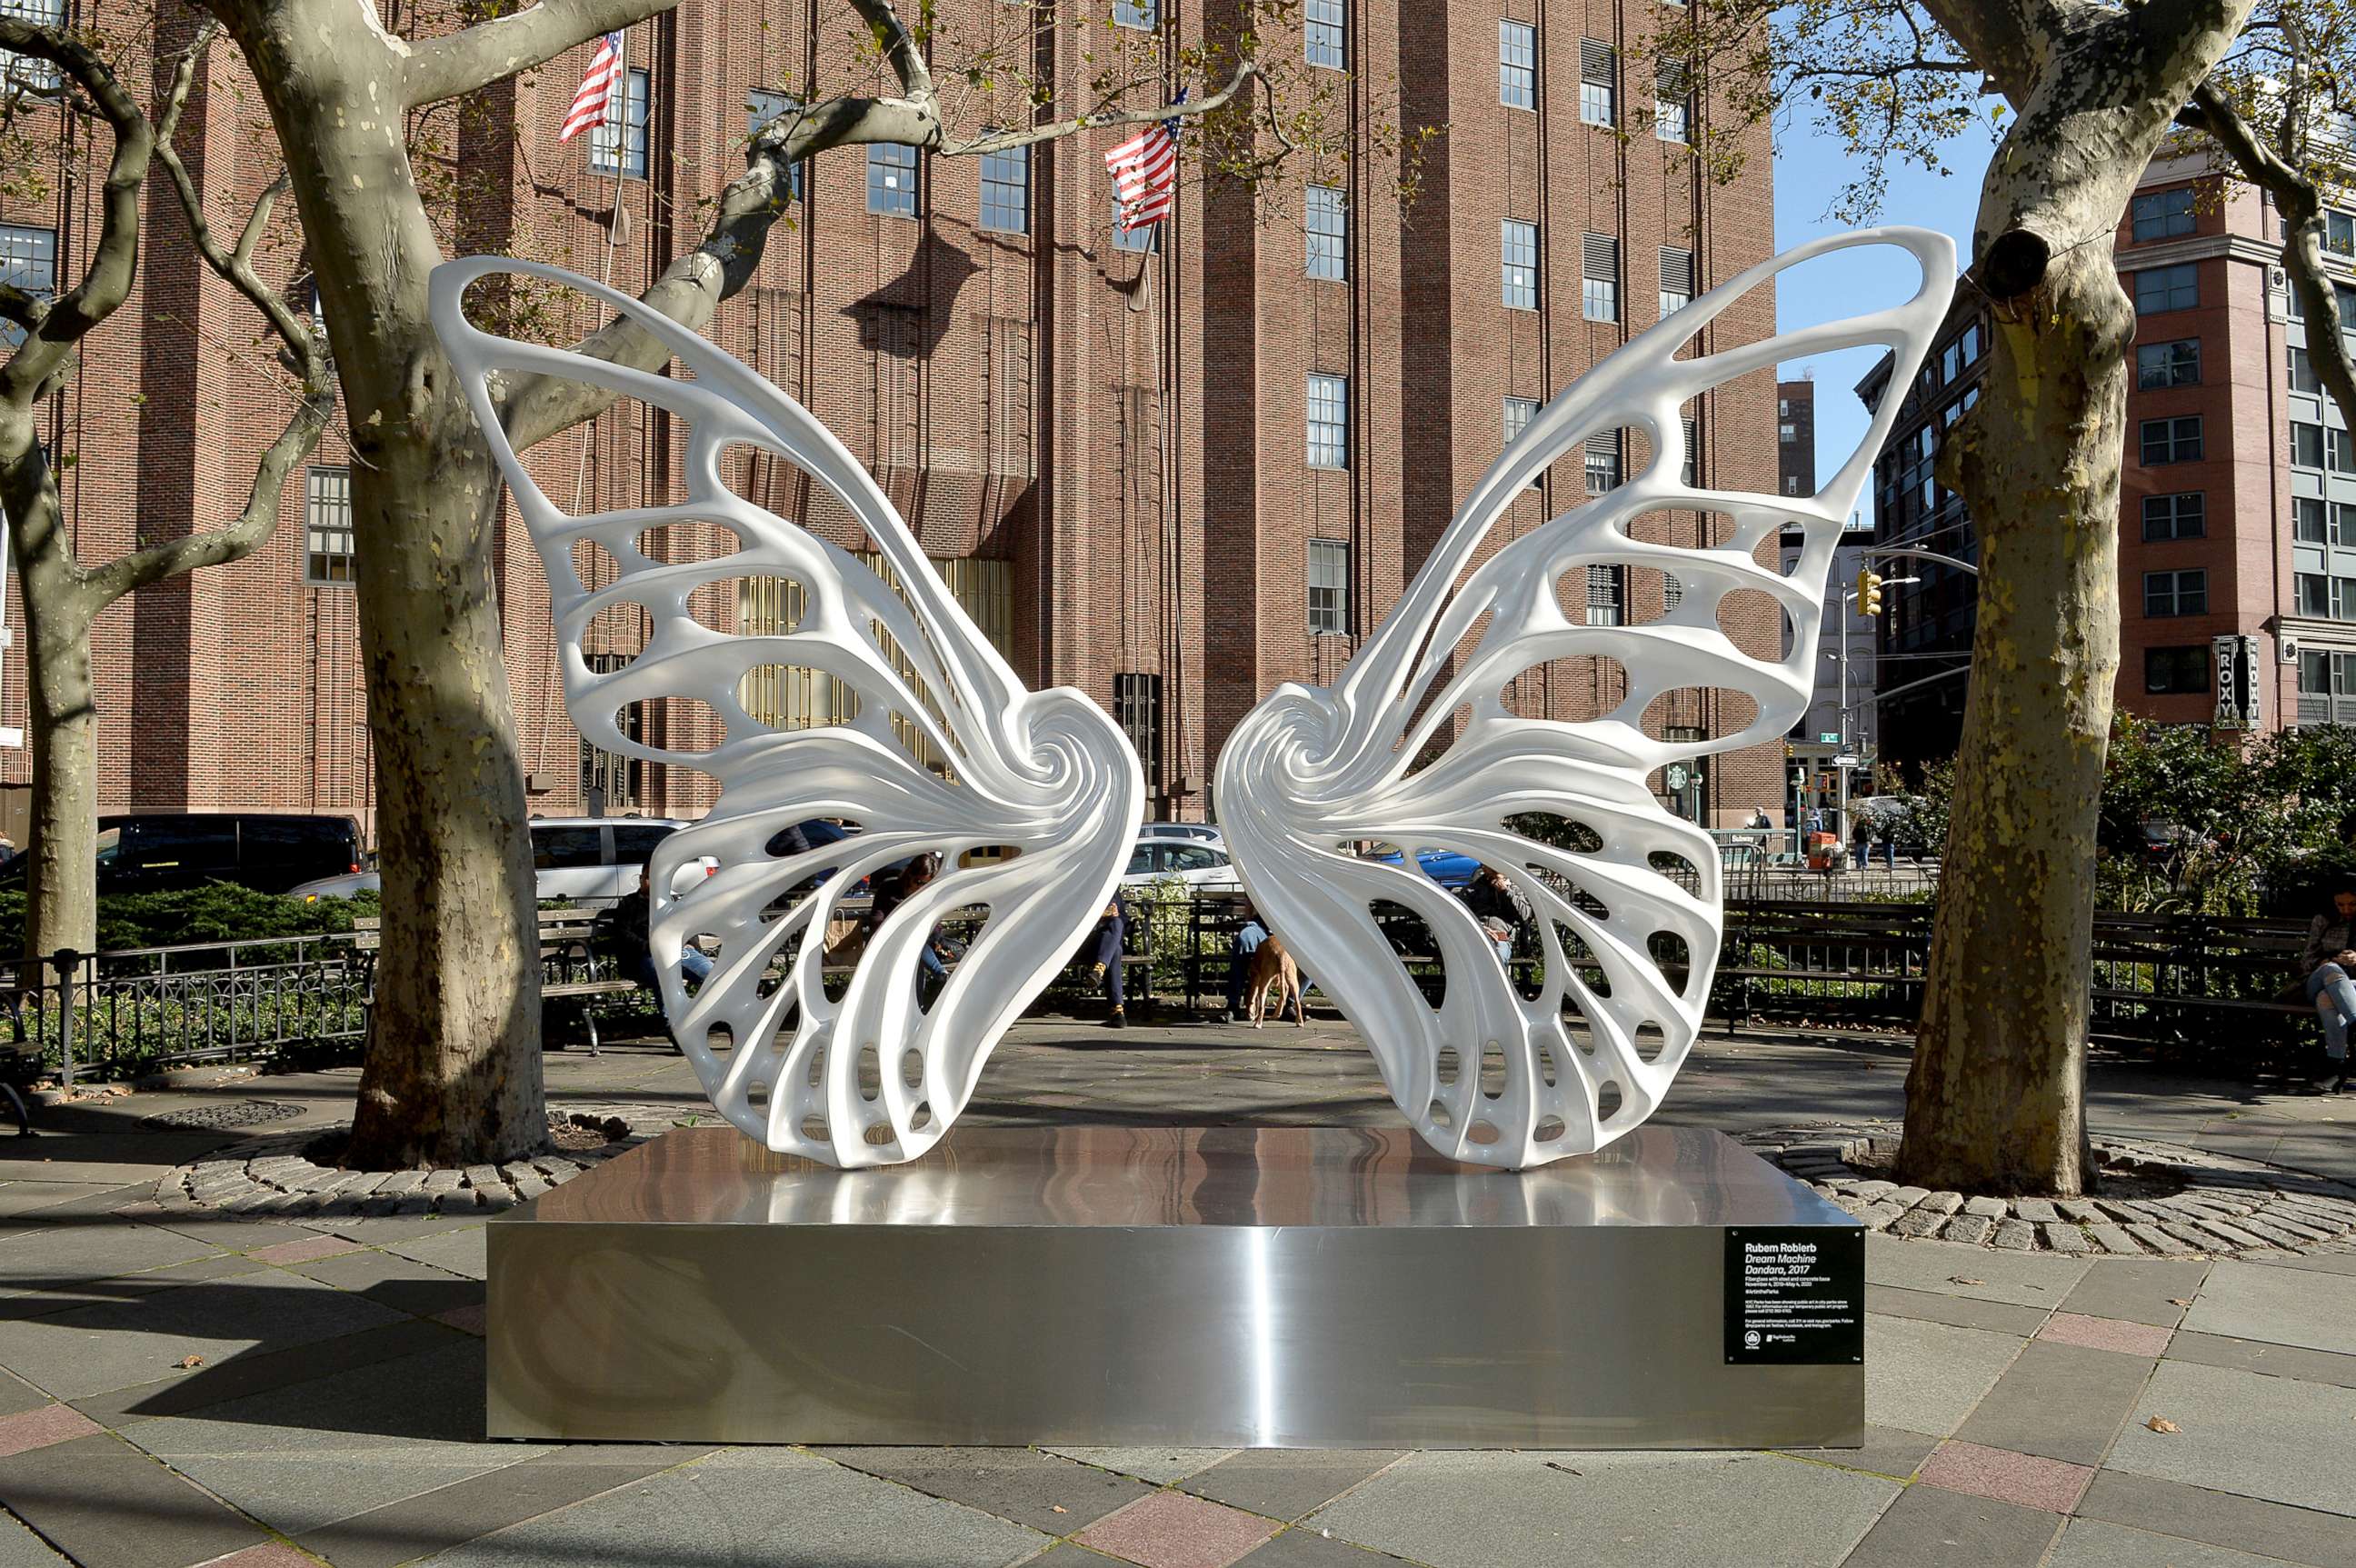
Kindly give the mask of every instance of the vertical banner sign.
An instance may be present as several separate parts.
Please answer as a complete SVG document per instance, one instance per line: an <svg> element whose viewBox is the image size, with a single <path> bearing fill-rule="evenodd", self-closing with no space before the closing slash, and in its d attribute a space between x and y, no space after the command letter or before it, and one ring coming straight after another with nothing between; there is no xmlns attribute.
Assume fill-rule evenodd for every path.
<svg viewBox="0 0 2356 1568"><path fill-rule="evenodd" d="M1864 1231L1861 1226L1729 1227L1724 1233L1724 1352L1726 1364L1839 1365L1862 1363L1864 1349Z"/></svg>
<svg viewBox="0 0 2356 1568"><path fill-rule="evenodd" d="M2258 727L2262 720L2261 690L2255 639L2244 634L2223 634L2213 638L2216 698L2213 727L2223 729L2247 729Z"/></svg>

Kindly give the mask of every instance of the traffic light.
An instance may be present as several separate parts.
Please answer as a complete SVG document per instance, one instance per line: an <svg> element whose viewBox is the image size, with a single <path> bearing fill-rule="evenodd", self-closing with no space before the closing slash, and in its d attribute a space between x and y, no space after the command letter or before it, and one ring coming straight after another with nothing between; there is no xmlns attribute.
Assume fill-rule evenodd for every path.
<svg viewBox="0 0 2356 1568"><path fill-rule="evenodd" d="M1865 617L1877 617L1881 613L1883 606L1881 591L1884 579L1869 567L1860 567L1856 579L1856 600L1858 613Z"/></svg>

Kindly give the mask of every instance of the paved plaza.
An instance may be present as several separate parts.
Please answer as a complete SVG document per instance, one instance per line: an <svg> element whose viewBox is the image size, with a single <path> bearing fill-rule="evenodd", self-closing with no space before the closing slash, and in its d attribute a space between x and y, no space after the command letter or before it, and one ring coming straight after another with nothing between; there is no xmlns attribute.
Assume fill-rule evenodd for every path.
<svg viewBox="0 0 2356 1568"><path fill-rule="evenodd" d="M483 1222L460 1217L274 1220L158 1205L158 1179L226 1144L348 1117L353 1072L264 1078L51 1110L44 1138L0 1141L0 1568L296 1568L712 1565L1353 1568L1696 1564L2124 1568L2356 1568L2356 1248L2254 1259L2094 1258L1869 1237L1868 1443L1858 1451L1688 1455L1264 1451L839 1449L490 1444L481 1441ZM1118 1036L1055 1020L1019 1026L989 1067L969 1121L1388 1122L1397 1113L1346 1027L1134 1027ZM1900 1044L1865 1038L1749 1033L1703 1043L1661 1119L1742 1132L1895 1117L1907 1058ZM2356 1096L2293 1099L2126 1064L2096 1069L2094 1127L2356 1180ZM667 1047L648 1043L547 1058L556 1106L702 1109L691 1073Z"/></svg>

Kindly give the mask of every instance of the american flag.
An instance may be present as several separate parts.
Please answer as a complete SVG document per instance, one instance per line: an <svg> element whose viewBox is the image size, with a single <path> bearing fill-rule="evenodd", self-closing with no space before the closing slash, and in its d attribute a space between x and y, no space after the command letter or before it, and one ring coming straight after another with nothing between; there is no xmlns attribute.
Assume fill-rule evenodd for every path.
<svg viewBox="0 0 2356 1568"><path fill-rule="evenodd" d="M568 111L557 139L567 142L583 131L605 123L614 89L623 71L622 34L617 30L601 38Z"/></svg>
<svg viewBox="0 0 2356 1568"><path fill-rule="evenodd" d="M1121 230L1131 231L1156 224L1167 217L1174 199L1178 153L1176 135L1179 122L1173 117L1151 125L1106 154L1107 166L1113 177Z"/></svg>

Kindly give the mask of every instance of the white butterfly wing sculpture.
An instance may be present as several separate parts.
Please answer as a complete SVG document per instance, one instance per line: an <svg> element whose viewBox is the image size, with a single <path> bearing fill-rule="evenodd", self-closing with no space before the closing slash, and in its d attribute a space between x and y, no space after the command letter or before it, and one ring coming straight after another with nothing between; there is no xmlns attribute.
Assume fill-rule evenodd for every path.
<svg viewBox="0 0 2356 1568"><path fill-rule="evenodd" d="M707 771L722 785L716 808L665 842L652 860L651 945L668 1017L717 1111L767 1147L850 1168L918 1157L956 1120L1001 1033L1063 966L1101 915L1128 861L1143 809L1142 773L1125 735L1076 690L1028 691L941 583L907 526L861 464L807 411L737 360L616 292L554 267L484 256L444 263L431 277L431 317L540 552L552 595L568 710L584 739L613 753ZM549 498L506 441L486 380L494 373L552 373L663 408L685 426L685 499L676 504L570 517ZM667 379L482 332L465 317L464 294L478 278L524 273L569 286L638 323L662 341L693 380ZM739 444L783 455L847 506L898 581L899 592L851 554L731 492L720 478L723 452ZM830 999L824 972L829 921L861 880L922 853L941 856L941 875L901 903L867 940L846 987ZM818 671L856 696L856 714L841 722L785 730L747 711L741 698L747 674L775 667ZM698 591L745 578L798 584L803 612L780 633L744 636L710 629L692 612ZM689 753L647 745L621 732L617 713L661 698L700 698L725 725L717 748ZM642 651L618 671L592 670L583 637L598 612L626 602L642 607L652 630ZM678 564L642 551L645 531L693 521L721 525L741 542L732 554ZM919 1004L918 964L940 921L980 910L965 955L928 1005ZM864 831L804 854L771 854L779 832L818 818L851 819ZM575 568L574 545L593 540L618 564L616 580L590 592ZM680 969L683 947L700 937L717 952L710 978L691 986ZM674 897L679 868L708 855L718 872ZM895 733L895 725L927 742L947 768L927 768Z"/></svg>
<svg viewBox="0 0 2356 1568"><path fill-rule="evenodd" d="M1225 745L1216 773L1222 826L1247 891L1311 982L1333 998L1371 1044L1390 1094L1433 1148L1468 1163L1516 1169L1595 1150L1639 1125L1656 1107L1699 1030L1721 929L1719 859L1708 832L1665 811L1645 783L1653 770L1782 736L1809 703L1827 571L1844 523L1949 304L1955 251L1945 235L1897 227L1826 238L1748 270L1620 348L1543 409L1485 474L1396 607L1333 687L1282 686L1248 714ZM1869 434L1828 484L1808 498L1704 489L1687 482L1681 406L1719 384L1799 356L1884 345L1897 362ZM1879 244L1912 252L1924 281L1900 306L1680 360L1701 328L1786 268L1841 248ZM1633 479L1475 560L1493 527L1534 478L1600 432L1637 431L1654 456ZM1453 851L1502 872L1530 907L1542 950L1543 984L1525 997L1475 915L1418 867L1421 850ZM1515 678L1554 660L1584 656L1618 662L1625 695L1600 718L1578 723L1517 716L1506 697ZM1585 624L1587 566L1648 567L1675 576L1682 596L1660 618L1637 626ZM1732 688L1755 701L1756 716L1734 732L1692 742L1654 739L1639 720L1664 692ZM1781 660L1754 658L1720 629L1720 602L1742 589L1769 595L1785 616L1790 647ZM1717 514L1724 538L1706 549L1635 539L1632 520L1672 510ZM1395 950L1384 927L1436 943L1445 988L1429 1003ZM1788 577L1758 557L1795 524L1805 542ZM1542 840L1515 828L1530 814L1558 820ZM1356 853L1368 840L1399 851L1389 862ZM1568 614L1557 593L1567 573L1577 598Z"/></svg>

